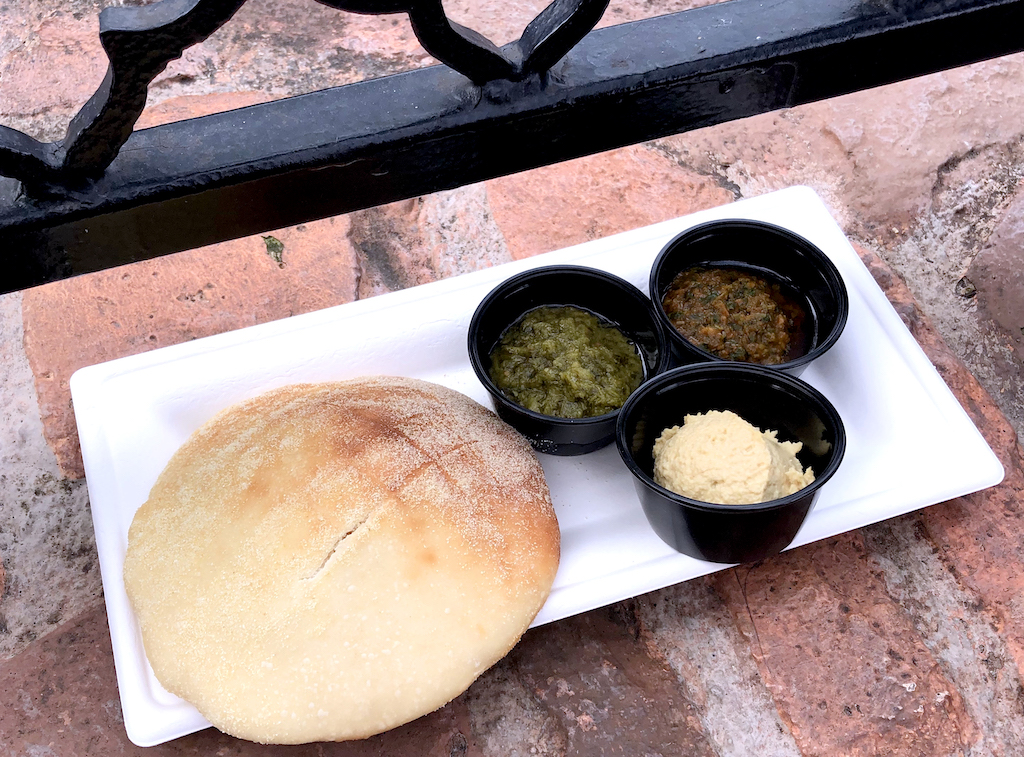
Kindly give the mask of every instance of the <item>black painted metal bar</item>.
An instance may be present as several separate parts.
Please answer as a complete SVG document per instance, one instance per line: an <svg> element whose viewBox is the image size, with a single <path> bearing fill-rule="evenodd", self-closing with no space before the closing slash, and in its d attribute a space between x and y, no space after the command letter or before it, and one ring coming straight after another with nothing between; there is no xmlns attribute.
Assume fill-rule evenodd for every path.
<svg viewBox="0 0 1024 757"><path fill-rule="evenodd" d="M478 86L445 66L434 67L133 133L103 175L56 198L25 198L17 181L0 178L0 292L457 186L687 130L859 90L1024 49L1024 0L734 0L726 3L591 32L549 71ZM562 33L556 25L537 31L532 49L542 56L545 36Z"/></svg>
<svg viewBox="0 0 1024 757"><path fill-rule="evenodd" d="M153 5L105 8L100 15L100 40L110 64L99 88L72 120L64 139L47 145L12 129L0 129L0 174L21 180L26 195L36 198L57 198L103 174L133 131L147 100L149 85L170 61L179 58L186 48L204 40L233 16L246 0L158 0ZM341 10L370 14L405 12L419 41L429 53L480 86L496 79L518 81L549 69L598 23L609 0L555 0L530 23L521 39L501 50L479 33L450 21L440 0L317 0L322 4Z"/></svg>

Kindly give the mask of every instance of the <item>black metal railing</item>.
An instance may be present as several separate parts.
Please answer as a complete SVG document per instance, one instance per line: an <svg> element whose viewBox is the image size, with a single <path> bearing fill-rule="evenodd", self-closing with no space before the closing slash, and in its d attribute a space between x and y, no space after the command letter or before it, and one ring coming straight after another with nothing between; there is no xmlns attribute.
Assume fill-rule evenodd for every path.
<svg viewBox="0 0 1024 757"><path fill-rule="evenodd" d="M446 18L439 0L319 0L330 7L360 13L407 12L423 48L446 64L135 132L151 80L187 47L207 37L232 16L245 0L163 0L145 7L108 8L102 12L100 37L111 63L101 87L74 118L63 141L43 144L13 129L0 127L0 177L0 291L6 291L461 185L683 131L863 89L1024 49L1024 0L738 0L594 31L608 0L556 0L528 25L520 40L500 48Z"/></svg>

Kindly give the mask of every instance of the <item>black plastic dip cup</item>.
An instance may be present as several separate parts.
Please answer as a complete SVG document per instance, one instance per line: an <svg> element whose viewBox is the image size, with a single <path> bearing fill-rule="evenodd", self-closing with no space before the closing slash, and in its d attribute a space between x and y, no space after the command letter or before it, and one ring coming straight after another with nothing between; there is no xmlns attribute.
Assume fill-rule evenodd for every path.
<svg viewBox="0 0 1024 757"><path fill-rule="evenodd" d="M497 414L526 437L537 451L562 456L581 455L600 449L613 441L618 410L603 415L577 419L560 418L531 411L508 398L490 379L491 355L506 331L530 311L542 306L571 306L590 312L619 329L636 347L642 359L645 379L667 369L670 359L670 350L651 301L637 288L623 279L599 270L578 266L559 265L533 269L512 277L491 291L482 301L473 315L468 332L468 351L471 364L478 378L493 398Z"/></svg>
<svg viewBox="0 0 1024 757"><path fill-rule="evenodd" d="M699 559L723 563L749 563L780 552L792 542L820 489L837 470L845 453L846 437L842 420L832 404L818 391L796 377L762 366L736 363L707 363L673 369L651 380L634 393L620 411L616 433L618 451L634 477L635 486L648 521L658 536L678 551ZM804 443L798 461L814 470L815 480L802 490L782 498L759 504L727 505L702 502L679 495L654 482L652 447L664 429L683 424L685 415L730 410L761 430L777 430L779 441L796 441Z"/></svg>
<svg viewBox="0 0 1024 757"><path fill-rule="evenodd" d="M762 222L743 220L723 220L698 225L674 237L657 256L650 274L650 290L658 315L672 347L674 366L709 361L729 362L694 345L675 328L665 311L662 302L675 277L684 270L697 267L734 269L751 273L779 286L783 294L804 310L805 317L793 341L800 346L785 362L768 366L797 376L813 360L826 352L838 339L846 323L849 310L848 292L837 268L821 250L807 240L783 228Z"/></svg>

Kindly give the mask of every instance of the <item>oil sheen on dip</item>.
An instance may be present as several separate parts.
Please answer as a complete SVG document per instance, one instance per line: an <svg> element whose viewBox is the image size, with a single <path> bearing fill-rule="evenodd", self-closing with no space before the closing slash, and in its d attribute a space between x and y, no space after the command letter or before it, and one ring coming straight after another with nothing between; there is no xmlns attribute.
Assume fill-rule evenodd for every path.
<svg viewBox="0 0 1024 757"><path fill-rule="evenodd" d="M643 363L635 347L616 327L601 322L594 314L572 306L544 307L528 312L506 332L491 355L490 377L505 395L527 409L546 415L564 418L582 418L603 415L619 408L643 380Z"/></svg>
<svg viewBox="0 0 1024 757"><path fill-rule="evenodd" d="M783 363L805 353L803 333L804 310L775 283L745 270L725 268L694 267L682 271L673 280L663 299L663 307L674 327L695 346L722 359L769 365Z"/></svg>

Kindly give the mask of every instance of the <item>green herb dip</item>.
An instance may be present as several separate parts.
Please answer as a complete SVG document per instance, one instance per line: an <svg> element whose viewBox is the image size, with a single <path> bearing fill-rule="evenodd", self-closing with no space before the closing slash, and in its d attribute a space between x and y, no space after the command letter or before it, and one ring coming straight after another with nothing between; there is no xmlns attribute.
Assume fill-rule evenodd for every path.
<svg viewBox="0 0 1024 757"><path fill-rule="evenodd" d="M564 418L583 418L601 415L617 410L643 381L643 363L634 345L616 328L602 323L594 314L574 307L539 307L529 312L506 332L491 356L490 377L508 398L531 410L547 415Z"/></svg>

